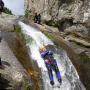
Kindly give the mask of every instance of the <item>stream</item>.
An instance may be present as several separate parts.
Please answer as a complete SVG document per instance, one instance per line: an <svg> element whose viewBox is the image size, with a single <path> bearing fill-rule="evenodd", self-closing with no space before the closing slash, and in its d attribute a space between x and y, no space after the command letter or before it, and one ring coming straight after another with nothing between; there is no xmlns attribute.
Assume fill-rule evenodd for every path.
<svg viewBox="0 0 90 90"><path fill-rule="evenodd" d="M54 46L54 43L49 39L41 32L37 29L32 27L29 25L24 24L23 22L19 22L20 27L21 25L22 32L24 35L26 40L26 44L29 48L31 52L29 55L31 56L32 60L32 62L35 61L40 69L41 71L41 75L42 77L44 90L86 90L79 78L79 76L74 66L71 61L67 55L67 54L62 48L60 49L57 48L55 44ZM53 71L55 85L52 87L50 84L49 75L48 77L48 72L44 63L44 60L41 58L39 50L40 45L43 45L41 44L48 45L48 47L53 53L54 51L54 58L55 58L61 74L62 79L62 83L60 86L57 80L54 72ZM60 88L58 87L59 85L60 87Z"/></svg>

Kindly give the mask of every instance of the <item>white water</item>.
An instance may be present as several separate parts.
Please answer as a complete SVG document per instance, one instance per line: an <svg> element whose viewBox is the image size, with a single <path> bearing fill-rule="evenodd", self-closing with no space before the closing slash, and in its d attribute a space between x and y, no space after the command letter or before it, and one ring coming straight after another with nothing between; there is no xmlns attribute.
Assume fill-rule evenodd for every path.
<svg viewBox="0 0 90 90"><path fill-rule="evenodd" d="M19 26L20 25L22 29L22 33L25 35L26 41L28 41L28 39L32 39L32 41L27 42L27 45L28 45L31 51L31 54L32 60L36 60L36 61L38 64L39 68L41 68L42 72L42 76L44 88L44 90L85 90L84 86L82 84L79 79L79 77L76 70L68 57L65 51L61 49L59 50L55 47L52 41L48 39L45 35L38 30L36 30L36 29L21 22L19 22ZM39 47L43 42L46 45L50 44L54 46L53 47L55 51L54 58L56 59L59 69L61 73L62 79L62 84L59 89L57 86L58 84L59 86L59 84L55 76L55 73L53 72L54 73L54 77L55 85L54 87L51 86L49 82L50 82L48 75L47 70L45 66L44 62L40 55L39 51Z"/></svg>

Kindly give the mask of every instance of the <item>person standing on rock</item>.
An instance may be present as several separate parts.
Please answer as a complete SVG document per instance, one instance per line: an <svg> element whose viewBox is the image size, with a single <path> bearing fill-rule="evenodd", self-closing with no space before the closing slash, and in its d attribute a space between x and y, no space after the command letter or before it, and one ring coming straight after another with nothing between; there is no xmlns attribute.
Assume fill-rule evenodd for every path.
<svg viewBox="0 0 90 90"><path fill-rule="evenodd" d="M4 2L1 0L0 1L0 15L4 10Z"/></svg>
<svg viewBox="0 0 90 90"><path fill-rule="evenodd" d="M41 23L41 16L42 15L35 13L34 19L34 23L42 24Z"/></svg>
<svg viewBox="0 0 90 90"><path fill-rule="evenodd" d="M0 43L2 39L0 36Z"/></svg>
<svg viewBox="0 0 90 90"><path fill-rule="evenodd" d="M2 68L1 56L0 59L0 68Z"/></svg>
<svg viewBox="0 0 90 90"><path fill-rule="evenodd" d="M38 16L36 12L34 18L34 23L38 23Z"/></svg>
<svg viewBox="0 0 90 90"><path fill-rule="evenodd" d="M42 15L38 14L38 24L41 24L41 16Z"/></svg>

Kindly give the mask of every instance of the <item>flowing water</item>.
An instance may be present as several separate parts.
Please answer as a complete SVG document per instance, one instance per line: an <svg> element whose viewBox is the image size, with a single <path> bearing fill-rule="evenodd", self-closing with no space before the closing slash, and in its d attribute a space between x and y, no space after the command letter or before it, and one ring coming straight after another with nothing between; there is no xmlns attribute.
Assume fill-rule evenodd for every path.
<svg viewBox="0 0 90 90"><path fill-rule="evenodd" d="M35 60L37 62L38 66L41 70L42 75L43 83L44 90L86 90L81 82L79 78L79 76L75 68L69 58L66 53L63 49L60 49L56 48L56 47L53 42L49 39L42 33L38 30L32 27L21 22L19 22L20 27L21 25L22 31L22 32L25 36L26 41L27 45L29 48L31 52L30 54L32 58L32 60ZM62 80L62 84L60 85L57 80L54 72L53 71L55 84L53 87L50 84L50 82L47 70L45 66L44 61L41 57L39 51L39 46L43 44L48 45L50 50L52 50L54 53L54 58L56 59L57 63L58 66L61 74ZM59 85L60 87L60 88L58 87Z"/></svg>

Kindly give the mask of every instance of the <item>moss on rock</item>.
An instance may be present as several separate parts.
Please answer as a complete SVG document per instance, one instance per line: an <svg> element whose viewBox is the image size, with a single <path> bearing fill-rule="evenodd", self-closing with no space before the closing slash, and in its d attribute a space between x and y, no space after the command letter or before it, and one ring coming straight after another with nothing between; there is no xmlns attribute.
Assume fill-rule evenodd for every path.
<svg viewBox="0 0 90 90"><path fill-rule="evenodd" d="M44 33L47 37L53 41L54 41L54 36L51 34L47 32L44 32Z"/></svg>
<svg viewBox="0 0 90 90"><path fill-rule="evenodd" d="M17 26L14 27L15 31L15 32L20 33L21 33L21 27L17 25Z"/></svg>

